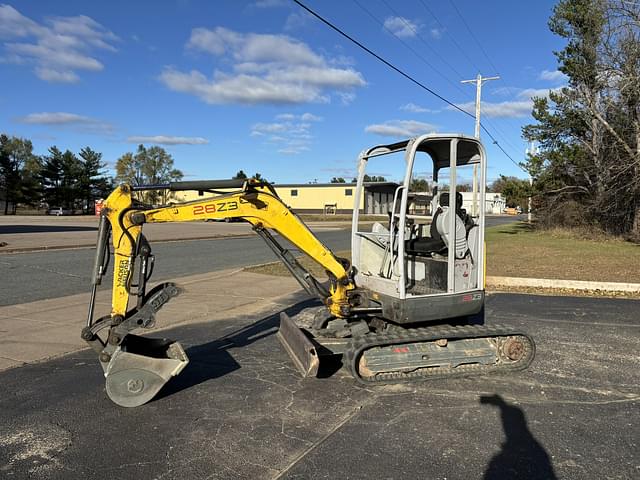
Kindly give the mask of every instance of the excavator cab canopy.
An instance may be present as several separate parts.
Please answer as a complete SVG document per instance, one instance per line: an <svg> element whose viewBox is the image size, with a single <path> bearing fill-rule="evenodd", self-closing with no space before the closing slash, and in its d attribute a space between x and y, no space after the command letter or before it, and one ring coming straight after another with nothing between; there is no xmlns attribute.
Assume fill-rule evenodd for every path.
<svg viewBox="0 0 640 480"><path fill-rule="evenodd" d="M484 291L484 219L486 156L484 148L478 139L460 134L427 134L391 144L375 146L361 153L359 160L358 188L360 188L371 160L378 157L404 158L403 179L395 191L388 219L381 218L370 231L359 230L359 205L354 206L352 252L357 284L387 296L381 303L393 304L392 299L399 300L397 311L389 312L390 317L400 323L445 319L477 313L482 308ZM473 192L463 193L469 182L476 186ZM430 159L430 176L424 176ZM377 161L378 168L387 161Z"/></svg>

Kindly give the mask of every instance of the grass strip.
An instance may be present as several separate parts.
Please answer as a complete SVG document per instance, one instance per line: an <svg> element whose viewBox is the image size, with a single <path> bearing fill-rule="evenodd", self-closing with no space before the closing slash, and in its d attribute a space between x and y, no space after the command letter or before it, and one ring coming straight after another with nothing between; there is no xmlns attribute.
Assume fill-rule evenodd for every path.
<svg viewBox="0 0 640 480"><path fill-rule="evenodd" d="M536 230L524 222L520 222L486 228L487 256L487 275L494 276L616 282L640 283L640 245L616 239L585 239L572 232L559 230L551 231ZM278 262L246 268L247 271L287 277L290 273ZM320 278L324 278L324 273L321 267L304 255L300 260L302 265ZM335 253L339 256L350 258L350 250ZM518 287L512 287L508 291L517 291Z"/></svg>

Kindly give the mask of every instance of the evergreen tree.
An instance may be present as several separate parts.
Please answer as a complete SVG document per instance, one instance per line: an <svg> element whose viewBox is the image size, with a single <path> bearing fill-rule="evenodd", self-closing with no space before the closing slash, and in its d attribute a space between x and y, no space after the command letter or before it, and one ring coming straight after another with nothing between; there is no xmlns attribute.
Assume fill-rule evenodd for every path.
<svg viewBox="0 0 640 480"><path fill-rule="evenodd" d="M102 154L93 150L89 147L85 147L80 151L79 156L81 159L81 172L79 184L79 192L87 212L93 209L94 203L96 199L104 196L106 187L110 184L109 179L103 174L103 170L106 166L102 161Z"/></svg>
<svg viewBox="0 0 640 480"><path fill-rule="evenodd" d="M19 202L25 201L32 202L32 193L28 191L30 184L28 179L24 180L23 176L25 167L33 168L37 161L32 152L33 148L31 141L16 137L12 137L2 134L0 137L0 190L2 193L5 201L4 208L4 214L15 213L15 210L10 212L10 204L14 207Z"/></svg>
<svg viewBox="0 0 640 480"><path fill-rule="evenodd" d="M594 225L615 234L633 234L640 239L640 4L616 0L561 0L556 6L549 22L550 30L567 41L565 48L556 53L560 69L568 78L568 85L559 91L551 92L548 98L535 98L532 114L537 123L523 127L524 137L540 144L539 153L529 157L526 166L533 176L539 205L538 214L543 223L550 225Z"/></svg>
<svg viewBox="0 0 640 480"><path fill-rule="evenodd" d="M62 152L54 145L49 150L49 155L45 156L40 173L40 177L44 199L50 207L59 206L72 210L82 206L78 203L84 198L81 186L83 170L83 164L74 153L69 150Z"/></svg>

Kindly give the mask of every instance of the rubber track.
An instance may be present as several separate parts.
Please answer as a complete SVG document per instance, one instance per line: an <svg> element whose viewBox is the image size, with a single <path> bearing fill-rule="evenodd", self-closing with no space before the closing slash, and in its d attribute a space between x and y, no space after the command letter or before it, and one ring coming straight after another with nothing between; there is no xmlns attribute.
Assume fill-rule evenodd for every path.
<svg viewBox="0 0 640 480"><path fill-rule="evenodd" d="M345 360L351 374L360 382L364 384L385 384L441 378L453 378L457 377L523 370L531 364L535 355L535 344L532 338L527 334L509 327L499 325L483 326L471 325L469 326L441 326L409 329L386 333L376 334L369 334L354 338L344 355ZM453 368L441 367L420 369L410 372L396 372L382 373L370 378L363 378L358 371L358 363L363 352L369 348L408 343L427 342L443 339L453 340L471 338L519 336L525 337L525 353L520 361L489 365L474 364L457 366Z"/></svg>

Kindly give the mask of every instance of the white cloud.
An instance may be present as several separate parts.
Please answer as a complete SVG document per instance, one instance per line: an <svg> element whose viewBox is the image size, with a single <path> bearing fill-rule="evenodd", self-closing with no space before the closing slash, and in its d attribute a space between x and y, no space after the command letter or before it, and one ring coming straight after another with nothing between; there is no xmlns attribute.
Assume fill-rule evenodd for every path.
<svg viewBox="0 0 640 480"><path fill-rule="evenodd" d="M403 17L397 16L392 16L385 19L383 27L398 37L405 38L415 37L421 29L421 25L417 21L413 21Z"/></svg>
<svg viewBox="0 0 640 480"><path fill-rule="evenodd" d="M561 87L557 88L549 89L550 88L540 89L536 89L530 88L521 90L517 95L518 98L525 99L531 99L535 97L539 97L548 98L551 91L557 91L561 89Z"/></svg>
<svg viewBox="0 0 640 480"><path fill-rule="evenodd" d="M155 136L130 136L125 140L130 143L142 144L149 143L164 145L199 145L208 144L210 140L200 137L191 137L173 136L157 135Z"/></svg>
<svg viewBox="0 0 640 480"><path fill-rule="evenodd" d="M514 101L507 101L495 103L489 102L481 102L481 115L491 118L512 118L527 117L531 112L533 104L532 100L518 100ZM457 104L458 107L475 116L475 102L467 102L465 103ZM452 111L453 107L450 106L446 108Z"/></svg>
<svg viewBox="0 0 640 480"><path fill-rule="evenodd" d="M558 90L560 87L556 89L517 89L509 87L504 87L499 93L504 94L517 92L514 100L499 102L482 102L481 109L481 115L493 118L521 118L530 116L533 107L533 98L538 97L548 98L550 92ZM465 103L457 104L458 107L475 116L475 102L467 102ZM453 107L448 105L447 110L453 110Z"/></svg>
<svg viewBox="0 0 640 480"><path fill-rule="evenodd" d="M298 30L304 28L312 17L306 12L293 12L288 15L284 25L284 30L287 31Z"/></svg>
<svg viewBox="0 0 640 480"><path fill-rule="evenodd" d="M285 35L238 33L222 27L211 30L200 28L193 29L186 47L190 50L210 54L214 57L221 57L221 63L234 63L231 72L216 70L211 78L196 70L185 72L167 66L159 77L161 82L173 90L194 95L211 104L237 103L244 104L290 104L314 102L326 103L330 101L330 93L348 93L355 88L364 86L365 82L361 74L352 68L342 68L329 65L333 61L314 52L308 45Z"/></svg>
<svg viewBox="0 0 640 480"><path fill-rule="evenodd" d="M373 124L366 127L365 132L383 136L400 137L404 138L437 131L437 126L422 122L411 120L392 120L379 124Z"/></svg>
<svg viewBox="0 0 640 480"><path fill-rule="evenodd" d="M338 96L340 99L342 104L346 106L346 105L350 105L355 99L356 97L355 93L351 92L338 92Z"/></svg>
<svg viewBox="0 0 640 480"><path fill-rule="evenodd" d="M548 81L559 82L565 82L568 78L564 73L558 70L552 71L547 70L543 70L539 75L539 79Z"/></svg>
<svg viewBox="0 0 640 480"><path fill-rule="evenodd" d="M324 120L323 119L323 118L312 114L310 113L305 113L301 115L301 120L307 122L312 121L316 122Z"/></svg>
<svg viewBox="0 0 640 480"><path fill-rule="evenodd" d="M287 6L288 2L285 0L256 0L254 4L252 5L258 8L271 8Z"/></svg>
<svg viewBox="0 0 640 480"><path fill-rule="evenodd" d="M109 123L100 120L85 116L67 112L37 112L15 119L20 123L36 125L44 125L59 128L69 128L86 133L90 133L99 134L99 133L108 134L113 133L114 127Z"/></svg>
<svg viewBox="0 0 640 480"><path fill-rule="evenodd" d="M440 110L435 110L424 107L421 106L410 102L406 104L399 107L400 110L415 113L438 113L439 111Z"/></svg>
<svg viewBox="0 0 640 480"><path fill-rule="evenodd" d="M31 124L54 125L83 123L95 121L89 117L83 116L76 114L64 112L41 112L39 113L32 113L18 119L19 123Z"/></svg>
<svg viewBox="0 0 640 480"><path fill-rule="evenodd" d="M433 28L431 30L430 28L430 33L431 37L437 40L441 39L444 31L443 29Z"/></svg>
<svg viewBox="0 0 640 480"><path fill-rule="evenodd" d="M300 120L303 122L318 122L323 120L323 118L307 112L300 115L296 115L291 113L287 113L279 114L275 117L277 119L275 120L288 121Z"/></svg>
<svg viewBox="0 0 640 480"><path fill-rule="evenodd" d="M36 67L35 72L38 77L39 78L45 81L56 83L74 83L79 81L79 77L72 71L61 71L53 69L41 67Z"/></svg>
<svg viewBox="0 0 640 480"><path fill-rule="evenodd" d="M250 136L262 138L264 142L275 147L278 153L293 155L302 153L309 150L313 139L313 136L311 132L312 122L321 122L323 118L310 113L306 113L299 115L288 113L276 115L275 122L254 124L251 129Z"/></svg>
<svg viewBox="0 0 640 480"><path fill-rule="evenodd" d="M75 83L80 79L76 71L101 71L105 67L94 55L95 50L117 51L112 44L118 40L117 36L89 17L83 15L71 17L54 17L46 19L42 25L24 16L10 5L0 5L0 38L11 40L4 43L4 55L0 60L6 63L24 64L33 65L36 76L45 81L63 83Z"/></svg>
<svg viewBox="0 0 640 480"><path fill-rule="evenodd" d="M502 86L504 87L499 87L491 89L491 93L494 95L505 96L510 96L515 95L521 91L523 89L516 87Z"/></svg>

